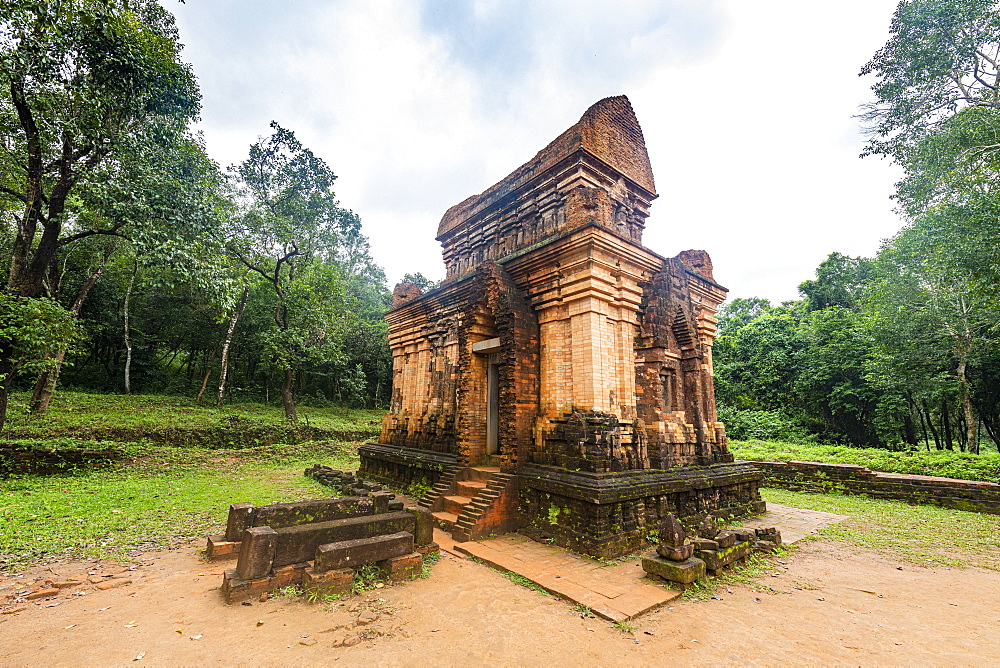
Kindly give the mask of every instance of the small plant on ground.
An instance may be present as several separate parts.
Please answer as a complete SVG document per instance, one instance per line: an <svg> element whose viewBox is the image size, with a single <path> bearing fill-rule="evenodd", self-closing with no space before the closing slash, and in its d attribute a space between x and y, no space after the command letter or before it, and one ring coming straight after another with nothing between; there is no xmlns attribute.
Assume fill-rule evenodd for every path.
<svg viewBox="0 0 1000 668"><path fill-rule="evenodd" d="M432 489L432 485L424 478L419 481L415 481L406 486L401 489L401 493L414 499L420 499Z"/></svg>
<svg viewBox="0 0 1000 668"><path fill-rule="evenodd" d="M422 561L421 572L419 576L421 578L428 578L430 575L432 566L440 561L440 552L433 552L422 555Z"/></svg>
<svg viewBox="0 0 1000 668"><path fill-rule="evenodd" d="M577 603L571 610L571 613L580 615L582 617L586 617L592 614L591 608L581 603Z"/></svg>
<svg viewBox="0 0 1000 668"><path fill-rule="evenodd" d="M625 633L634 633L635 629L634 625L630 622L626 620L614 622L614 626L621 631Z"/></svg>
<svg viewBox="0 0 1000 668"><path fill-rule="evenodd" d="M271 591L270 598L289 598L294 599L302 595L303 591L299 586L293 585Z"/></svg>
<svg viewBox="0 0 1000 668"><path fill-rule="evenodd" d="M519 585L537 592L546 596L550 596L549 592L539 585L526 577L516 573L495 569L494 570L512 582Z"/></svg>
<svg viewBox="0 0 1000 668"><path fill-rule="evenodd" d="M362 565L356 570L351 590L354 595L376 588L378 584L382 582L383 574L376 564L372 563Z"/></svg>

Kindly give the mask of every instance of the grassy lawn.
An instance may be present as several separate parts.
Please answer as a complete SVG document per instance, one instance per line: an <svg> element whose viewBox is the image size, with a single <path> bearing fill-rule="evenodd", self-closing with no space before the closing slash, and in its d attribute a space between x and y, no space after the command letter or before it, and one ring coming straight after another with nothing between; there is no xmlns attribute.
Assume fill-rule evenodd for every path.
<svg viewBox="0 0 1000 668"><path fill-rule="evenodd" d="M28 393L12 394L3 440L45 439L63 437L123 442L147 440L175 445L203 445L211 447L243 447L257 444L326 438L340 440L364 440L379 436L384 410L298 407L299 425L288 425L280 406L256 404L236 404L217 409L209 403L197 403L192 398L157 395L106 395L59 391L54 397L48 411L43 416L33 416L28 410Z"/></svg>
<svg viewBox="0 0 1000 668"><path fill-rule="evenodd" d="M133 551L168 547L182 541L223 531L230 503L241 502L264 504L330 496L329 489L302 475L303 469L317 462L343 469L354 469L358 466L357 449L349 444L309 443L242 450L209 450L194 448L132 448L133 460L116 470L89 471L75 475L43 476L20 476L0 481L0 571L10 571L53 559L126 558Z"/></svg>
<svg viewBox="0 0 1000 668"><path fill-rule="evenodd" d="M822 536L925 566L940 565L955 567L976 566L1000 571L1000 516L947 509L928 505L912 505L901 502L871 499L859 496L797 492L767 488L760 491L766 501L797 507L847 515L849 519L820 530Z"/></svg>
<svg viewBox="0 0 1000 668"><path fill-rule="evenodd" d="M879 449L829 445L804 445L779 442L755 441L731 441L730 448L737 459L764 461L781 461L798 460L861 465L876 471L947 477L1000 483L1000 454L994 453L976 455L952 451L924 451L896 452Z"/></svg>
<svg viewBox="0 0 1000 668"><path fill-rule="evenodd" d="M125 461L112 467L52 476L17 476L0 481L0 571L11 571L53 559L126 558L138 551L167 547L222 531L231 502L263 504L329 496L330 490L301 475L304 468L317 462L350 471L358 467L357 441L378 435L381 411L305 408L299 412L307 428L287 426L279 407L255 405L228 406L220 411L180 397L92 395L60 392L47 415L37 419L26 415L23 395L16 395L4 440L57 448L73 445L112 446L126 453ZM764 489L762 493L767 501L848 515L851 519L820 531L826 537L924 565L979 566L1000 571L1000 517L858 497ZM1000 455L973 456L960 453L898 453L831 446L805 446L757 441L732 443L738 458L776 460L798 459L854 463L881 470L1000 481Z"/></svg>

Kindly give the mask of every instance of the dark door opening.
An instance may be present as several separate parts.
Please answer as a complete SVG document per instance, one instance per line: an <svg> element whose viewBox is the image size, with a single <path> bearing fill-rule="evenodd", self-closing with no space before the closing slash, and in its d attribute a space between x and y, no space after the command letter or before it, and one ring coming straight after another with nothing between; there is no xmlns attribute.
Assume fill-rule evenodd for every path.
<svg viewBox="0 0 1000 668"><path fill-rule="evenodd" d="M495 353L488 356L487 365L487 409L486 432L486 455L499 455L499 409L500 405L499 392L499 355Z"/></svg>

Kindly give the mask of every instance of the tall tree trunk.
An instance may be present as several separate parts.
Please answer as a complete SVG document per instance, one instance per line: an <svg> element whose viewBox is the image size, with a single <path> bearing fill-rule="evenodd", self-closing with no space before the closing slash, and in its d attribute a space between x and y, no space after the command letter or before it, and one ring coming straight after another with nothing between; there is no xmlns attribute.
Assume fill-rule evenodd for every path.
<svg viewBox="0 0 1000 668"><path fill-rule="evenodd" d="M213 347L206 365L202 383L198 392L195 398L197 402L201 402L202 399L212 372L212 367L211 363L215 356L217 351L217 347Z"/></svg>
<svg viewBox="0 0 1000 668"><path fill-rule="evenodd" d="M51 367L40 374L37 380L31 396L31 412L38 414L44 413L47 409L55 390L63 362L67 353L67 347L64 341L63 346L53 355L54 363ZM76 319L90 290L104 272L111 251L107 251L101 264L82 285L78 294L70 308L70 313Z"/></svg>
<svg viewBox="0 0 1000 668"><path fill-rule="evenodd" d="M967 375L967 354L960 354L958 367L957 369L962 405L965 420L966 434L966 442L968 451L975 454L979 454L978 436L978 424L972 404L971 397L971 390Z"/></svg>
<svg viewBox="0 0 1000 668"><path fill-rule="evenodd" d="M954 450L954 444L951 427L950 415L950 411L948 406L947 399L943 397L942 400L942 407L941 409L945 443L948 450Z"/></svg>
<svg viewBox="0 0 1000 668"><path fill-rule="evenodd" d="M934 439L935 445L935 449L939 451L943 449L942 442L934 425L931 412L927 404L926 400L923 400L923 408L924 406L923 414L926 420L928 426Z"/></svg>
<svg viewBox="0 0 1000 668"><path fill-rule="evenodd" d="M286 419L290 422L297 423L297 416L292 394L292 386L294 379L294 371L291 369L285 369L281 390L281 395Z"/></svg>
<svg viewBox="0 0 1000 668"><path fill-rule="evenodd" d="M134 270L130 278L125 295L124 304L124 337L126 349L126 359L124 369L124 390L126 395L131 394L131 390L130 371L132 355L132 348L129 330L129 316L130 298L138 268L137 261Z"/></svg>
<svg viewBox="0 0 1000 668"><path fill-rule="evenodd" d="M249 285L245 285L239 305L231 318L227 331L221 355L221 364L216 407L220 409L223 407L224 393L226 388L229 354L231 343L236 325L244 310L248 300L249 290ZM287 416L287 406L286 408L286 418Z"/></svg>
<svg viewBox="0 0 1000 668"><path fill-rule="evenodd" d="M0 430L2 430L5 424L8 405L9 393L9 386L15 374L13 364L4 355L0 360Z"/></svg>

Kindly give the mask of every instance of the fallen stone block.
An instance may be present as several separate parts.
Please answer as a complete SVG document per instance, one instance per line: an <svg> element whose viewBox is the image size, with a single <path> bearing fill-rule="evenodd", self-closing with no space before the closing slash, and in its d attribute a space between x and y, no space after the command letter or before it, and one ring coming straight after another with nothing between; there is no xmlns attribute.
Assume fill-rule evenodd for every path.
<svg viewBox="0 0 1000 668"><path fill-rule="evenodd" d="M732 533L728 532L720 532L714 539L718 544L720 549L723 549L731 547L737 542L736 536Z"/></svg>
<svg viewBox="0 0 1000 668"><path fill-rule="evenodd" d="M691 538L691 543L694 547L695 551L706 550L715 550L719 549L719 544L714 540L702 538Z"/></svg>
<svg viewBox="0 0 1000 668"><path fill-rule="evenodd" d="M672 548L662 543L657 546L656 551L658 556L671 561L678 562L684 561L692 557L695 549L694 544L683 544L676 548Z"/></svg>
<svg viewBox="0 0 1000 668"><path fill-rule="evenodd" d="M341 541L358 539L404 531L413 533L415 521L412 513L402 511L380 515L370 515L276 529L278 536L273 564L274 568L310 560L314 557L317 549L321 545Z"/></svg>
<svg viewBox="0 0 1000 668"><path fill-rule="evenodd" d="M780 531L776 529L770 529L765 532L757 531L757 537L758 539L771 542L779 546L782 542Z"/></svg>
<svg viewBox="0 0 1000 668"><path fill-rule="evenodd" d="M679 562L657 557L643 557L642 562L642 567L647 574L654 575L669 581L685 584L689 584L706 575L706 565L704 561L698 558L692 557Z"/></svg>
<svg viewBox="0 0 1000 668"><path fill-rule="evenodd" d="M357 567L364 564L377 562L412 553L414 546L413 534L407 532L397 532L397 533L325 544L317 547L313 571L320 572Z"/></svg>
<svg viewBox="0 0 1000 668"><path fill-rule="evenodd" d="M754 548L766 552L770 552L772 553L778 550L779 545L771 541L765 540L759 540L754 544Z"/></svg>
<svg viewBox="0 0 1000 668"><path fill-rule="evenodd" d="M436 542L432 542L426 545L417 545L414 550L422 555L440 553L440 546Z"/></svg>
<svg viewBox="0 0 1000 668"><path fill-rule="evenodd" d="M231 504L230 508L224 540L235 542L240 541L246 529L257 526L269 526L275 529L302 524L330 521L352 517L375 514L375 504L373 498L341 497L255 507L248 503Z"/></svg>
<svg viewBox="0 0 1000 668"><path fill-rule="evenodd" d="M751 550L753 544L749 542L739 542L730 547L717 550L700 550L696 551L695 556L704 561L708 571L716 571L727 565L747 556Z"/></svg>
<svg viewBox="0 0 1000 668"><path fill-rule="evenodd" d="M404 509L414 515L415 525L413 533L414 539L415 546L423 546L431 544L433 540L434 518L432 513L429 509L417 506Z"/></svg>
<svg viewBox="0 0 1000 668"><path fill-rule="evenodd" d="M270 527L251 527L245 531L236 568L237 577L242 580L251 580L266 577L272 569L277 546L278 536L277 532ZM305 561L305 559L300 559L296 561ZM287 564L278 564L279 567Z"/></svg>

